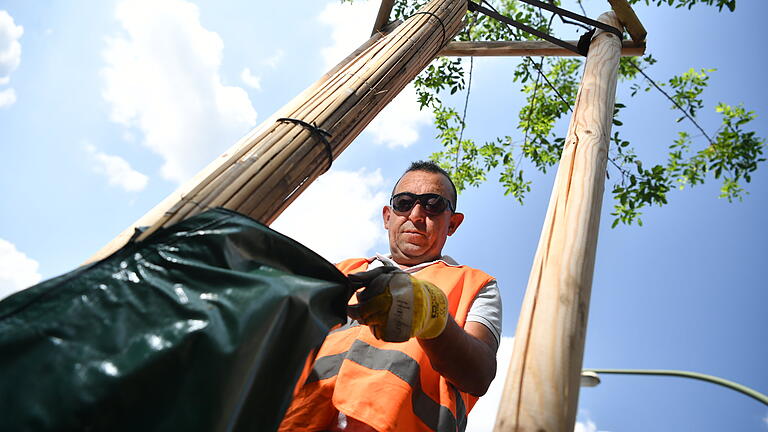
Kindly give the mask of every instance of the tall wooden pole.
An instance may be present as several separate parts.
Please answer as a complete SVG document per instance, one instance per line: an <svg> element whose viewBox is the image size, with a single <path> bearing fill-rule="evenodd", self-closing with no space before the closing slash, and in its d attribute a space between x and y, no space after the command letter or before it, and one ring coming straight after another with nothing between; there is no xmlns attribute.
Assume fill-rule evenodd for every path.
<svg viewBox="0 0 768 432"><path fill-rule="evenodd" d="M432 61L437 54L461 29L467 8L466 0L433 0L388 34L375 33L371 39L330 72L258 128L242 139L229 151L216 160L189 182L141 218L98 252L89 261L100 259L122 247L134 233L135 227L146 226L150 227L137 238L142 239L159 229L185 219L208 208L221 206L247 215L264 223L270 223L313 181L327 169L332 161L349 145L387 104ZM279 116L299 120L303 125L293 121L278 121Z"/></svg>
<svg viewBox="0 0 768 432"><path fill-rule="evenodd" d="M622 44L615 35L598 30L591 43L574 109L517 327L512 358L494 431L539 432L571 432L575 423L591 286L593 273L608 150L614 105L618 63ZM620 24L612 11L600 16L600 21L619 28Z"/></svg>

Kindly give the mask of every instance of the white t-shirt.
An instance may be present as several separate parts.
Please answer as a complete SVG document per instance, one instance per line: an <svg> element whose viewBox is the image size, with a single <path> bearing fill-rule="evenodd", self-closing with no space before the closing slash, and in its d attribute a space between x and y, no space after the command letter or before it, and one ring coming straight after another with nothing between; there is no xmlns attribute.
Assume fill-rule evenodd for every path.
<svg viewBox="0 0 768 432"><path fill-rule="evenodd" d="M479 291L468 313L467 321L477 322L486 326L491 332L497 340L497 347L500 340L502 316L502 309L500 293L496 279L492 279ZM440 261L450 266L460 266L457 262L449 256L443 255L440 259L400 269L407 273L415 273L423 268ZM376 254L376 256L368 259L369 263L369 269L373 269L385 265L391 266L399 268L399 265L392 260L390 256L380 254Z"/></svg>

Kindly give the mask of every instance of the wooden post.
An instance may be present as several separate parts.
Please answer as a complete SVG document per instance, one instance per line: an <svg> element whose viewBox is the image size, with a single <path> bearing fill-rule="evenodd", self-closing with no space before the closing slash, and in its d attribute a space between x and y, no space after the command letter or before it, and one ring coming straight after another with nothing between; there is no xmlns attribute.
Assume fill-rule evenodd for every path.
<svg viewBox="0 0 768 432"><path fill-rule="evenodd" d="M454 41L447 44L444 49L440 51L439 56L470 56L479 57L502 56L538 56L561 57L577 57L581 55L550 42L545 41ZM644 42L637 43L625 39L622 43L621 56L639 56L644 54L646 47ZM565 41L575 46L579 41Z"/></svg>
<svg viewBox="0 0 768 432"><path fill-rule="evenodd" d="M378 13L373 26L372 35L376 34L377 32L381 32L384 27L387 23L392 9L394 4L394 0L382 0L380 6Z"/></svg>
<svg viewBox="0 0 768 432"><path fill-rule="evenodd" d="M565 144L518 323L511 363L494 431L538 432L572 432L575 423L591 286L593 273L607 158L615 96L621 42L615 35L598 30L592 39ZM600 16L600 21L619 28L620 23L612 11Z"/></svg>
<svg viewBox="0 0 768 432"><path fill-rule="evenodd" d="M612 8L616 14L619 20L626 28L632 39L635 43L640 43L645 41L647 34L646 30L629 4L627 0L608 0Z"/></svg>
<svg viewBox="0 0 768 432"><path fill-rule="evenodd" d="M313 181L327 169L329 165L362 131L385 106L434 59L437 54L461 29L467 6L466 0L432 0L411 17L386 35L377 32L371 39L325 76L263 124L238 142L231 150L220 157L189 182L133 224L88 261L93 261L107 256L124 245L133 234L135 227L150 226L137 239L142 240L158 229L183 220L208 208L221 206L247 215L266 224L270 223ZM278 117L297 119L327 131L327 144L308 127L285 121L276 121Z"/></svg>

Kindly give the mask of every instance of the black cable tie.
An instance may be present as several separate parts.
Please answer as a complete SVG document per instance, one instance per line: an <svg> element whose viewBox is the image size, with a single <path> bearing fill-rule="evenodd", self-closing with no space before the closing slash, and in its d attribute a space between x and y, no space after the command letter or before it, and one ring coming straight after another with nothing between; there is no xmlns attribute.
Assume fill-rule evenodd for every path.
<svg viewBox="0 0 768 432"><path fill-rule="evenodd" d="M435 14L431 12L425 11L421 11L413 14L411 17L419 14L423 14L434 17L437 20L441 27L442 31L442 38L440 46L442 48L444 45L446 41L447 37L447 33L446 28L441 18Z"/></svg>
<svg viewBox="0 0 768 432"><path fill-rule="evenodd" d="M285 122L297 124L307 129L324 144L328 158L328 166L324 172L327 172L331 167L334 159L333 156L332 147L328 139L332 137L330 133L314 124L311 124L299 119L291 118L278 118L275 122Z"/></svg>
<svg viewBox="0 0 768 432"><path fill-rule="evenodd" d="M578 49L581 54L586 57L588 53L589 49L591 45L591 40L596 31L594 28L582 35L579 39L577 46Z"/></svg>

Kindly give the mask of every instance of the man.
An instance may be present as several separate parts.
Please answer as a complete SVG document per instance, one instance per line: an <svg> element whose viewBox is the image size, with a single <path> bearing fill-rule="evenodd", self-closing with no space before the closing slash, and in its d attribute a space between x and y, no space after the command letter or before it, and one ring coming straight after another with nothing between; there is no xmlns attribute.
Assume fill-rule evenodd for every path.
<svg viewBox="0 0 768 432"><path fill-rule="evenodd" d="M358 292L349 309L349 315L357 320L329 334L318 354L309 377L294 399L280 430L385 431L464 431L467 414L479 397L485 393L496 372L495 355L500 338L501 306L496 280L481 271L459 265L441 252L446 241L462 223L464 215L456 212L456 190L447 173L434 163L420 161L412 164L395 185L389 206L383 208L384 227L388 232L391 255L364 259L350 259L337 265L356 285L366 288Z"/></svg>

